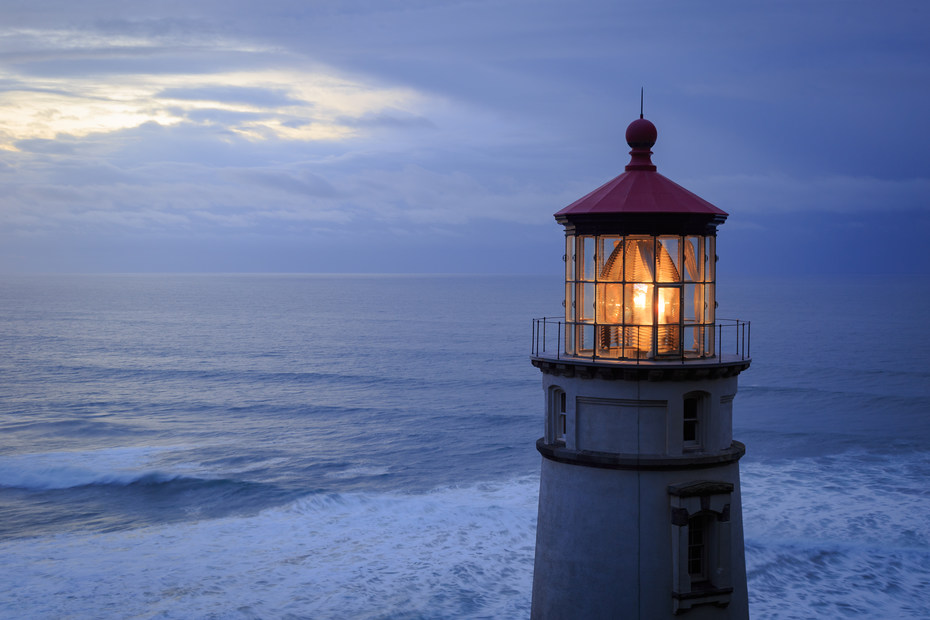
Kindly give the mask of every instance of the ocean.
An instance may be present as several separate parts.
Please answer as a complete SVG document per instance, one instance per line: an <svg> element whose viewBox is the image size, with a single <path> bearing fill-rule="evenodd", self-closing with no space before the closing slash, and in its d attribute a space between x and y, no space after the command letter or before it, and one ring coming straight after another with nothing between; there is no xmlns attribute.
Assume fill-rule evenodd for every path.
<svg viewBox="0 0 930 620"><path fill-rule="evenodd" d="M392 620L529 617L540 458L534 445L544 428L540 373L530 365L531 318L560 314L562 284L556 277L393 275L9 275L0 279L0 618L156 618L163 619L332 618ZM720 277L718 316L752 321L752 367L742 375L734 407L734 436L748 447L741 465L750 611L757 619L930 618L930 328L926 321L930 284L928 277L812 277L755 280Z"/></svg>

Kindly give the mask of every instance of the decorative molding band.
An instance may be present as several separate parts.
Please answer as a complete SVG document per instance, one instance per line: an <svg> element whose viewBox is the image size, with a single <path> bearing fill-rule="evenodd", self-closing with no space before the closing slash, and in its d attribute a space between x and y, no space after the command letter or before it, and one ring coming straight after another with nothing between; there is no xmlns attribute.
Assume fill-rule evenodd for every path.
<svg viewBox="0 0 930 620"><path fill-rule="evenodd" d="M681 497L690 497L732 493L734 489L734 484L724 481L711 481L701 480L682 484L670 485L667 490L670 495Z"/></svg>
<svg viewBox="0 0 930 620"><path fill-rule="evenodd" d="M675 599L682 600L705 599L703 598L711 599L715 597L727 596L732 594L734 588L730 587L720 588L706 587L706 588L690 592L682 593L673 591L672 595ZM707 603L717 603L717 600L708 600ZM726 599L726 604L730 601ZM720 606L725 607L725 604Z"/></svg>
<svg viewBox="0 0 930 620"><path fill-rule="evenodd" d="M569 450L560 442L553 444L545 444L545 438L540 438L536 443L536 447L542 456L553 461L568 464L606 469L625 470L679 470L700 469L719 466L737 462L745 453L745 446L741 442L733 441L728 449L721 452L703 455L669 456L647 456L631 454L619 454L602 452Z"/></svg>

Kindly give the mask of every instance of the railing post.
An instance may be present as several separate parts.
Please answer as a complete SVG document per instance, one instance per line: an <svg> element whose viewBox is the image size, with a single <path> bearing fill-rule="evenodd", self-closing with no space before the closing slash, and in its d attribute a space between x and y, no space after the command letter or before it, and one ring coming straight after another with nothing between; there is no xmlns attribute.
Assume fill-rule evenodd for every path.
<svg viewBox="0 0 930 620"><path fill-rule="evenodd" d="M718 327L718 340L717 344L718 350L718 362L722 363L722 351L723 347L722 332L722 327L723 327L722 323Z"/></svg>
<svg viewBox="0 0 930 620"><path fill-rule="evenodd" d="M742 349L743 359L745 359L745 354L747 334L746 325L744 321L742 324Z"/></svg>
<svg viewBox="0 0 930 620"><path fill-rule="evenodd" d="M546 317L543 317L543 353L547 352L546 351Z"/></svg>
<svg viewBox="0 0 930 620"><path fill-rule="evenodd" d="M748 332L747 341L746 353L747 357L751 357L750 345L751 341L751 322L746 322Z"/></svg>

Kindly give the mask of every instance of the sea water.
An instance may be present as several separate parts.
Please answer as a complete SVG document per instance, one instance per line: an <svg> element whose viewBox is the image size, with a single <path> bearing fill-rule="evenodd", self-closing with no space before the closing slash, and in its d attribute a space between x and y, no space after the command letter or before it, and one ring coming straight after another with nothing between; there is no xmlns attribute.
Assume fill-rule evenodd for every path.
<svg viewBox="0 0 930 620"><path fill-rule="evenodd" d="M530 365L531 317L559 314L561 285L556 278L507 276L114 275L106 276L3 276L0 283L0 618L523 618L529 614L540 457L533 446L544 425L539 372ZM757 618L930 618L930 330L924 319L930 291L928 278L859 278L719 281L720 315L752 321L752 367L742 375L734 409L734 435L748 446L741 467L751 613Z"/></svg>

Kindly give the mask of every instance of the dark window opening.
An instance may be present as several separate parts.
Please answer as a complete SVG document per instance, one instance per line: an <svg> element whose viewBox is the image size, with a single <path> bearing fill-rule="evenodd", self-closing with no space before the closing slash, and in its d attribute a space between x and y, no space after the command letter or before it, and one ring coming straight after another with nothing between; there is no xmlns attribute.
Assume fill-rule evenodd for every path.
<svg viewBox="0 0 930 620"><path fill-rule="evenodd" d="M683 441L687 444L695 444L699 443L698 432L699 417L698 412L698 397L687 397L684 399L683 418Z"/></svg>
<svg viewBox="0 0 930 620"><path fill-rule="evenodd" d="M566 405L567 407L566 393L562 390L558 388L552 388L549 406L550 418L548 423L553 441L565 441L567 429L567 420Z"/></svg>
<svg viewBox="0 0 930 620"><path fill-rule="evenodd" d="M688 555L687 559L689 576L692 583L692 588L697 585L704 584L708 585L709 576L708 567L708 542L709 532L707 515L699 514L690 518L688 522Z"/></svg>

